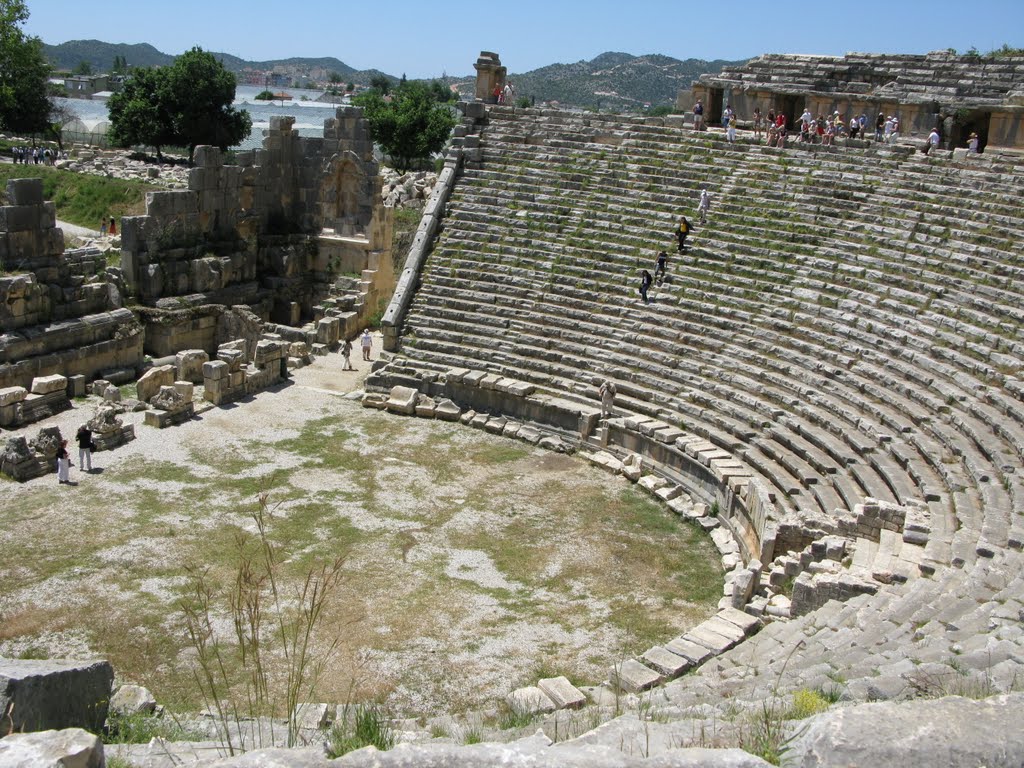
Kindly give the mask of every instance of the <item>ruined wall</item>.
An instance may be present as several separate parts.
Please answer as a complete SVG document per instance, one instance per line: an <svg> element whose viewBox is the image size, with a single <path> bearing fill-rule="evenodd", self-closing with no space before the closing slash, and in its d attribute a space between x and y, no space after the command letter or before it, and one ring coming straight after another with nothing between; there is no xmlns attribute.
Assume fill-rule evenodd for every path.
<svg viewBox="0 0 1024 768"><path fill-rule="evenodd" d="M63 233L56 225L54 204L43 201L42 181L38 179L11 180L7 187L8 205L0 207L0 260L4 273L0 280L0 387L29 387L34 378L55 375L92 377L107 370L140 368L143 362L142 329L130 311L122 308L118 290L107 280L105 256L93 248L64 253Z"/></svg>
<svg viewBox="0 0 1024 768"><path fill-rule="evenodd" d="M193 346L213 352L219 342L213 329L218 312L209 307L247 305L265 321L294 325L317 318L316 306L333 294L336 276L346 273L362 274L368 315L382 296L393 290L391 209L381 203L381 180L367 126L358 108L342 107L326 122L322 138L299 137L291 117L273 118L260 149L237 153L237 165L225 165L222 153L211 147L197 147L187 191L148 194L146 216L125 218L122 225L122 267L128 289L139 304L168 311L206 307L206 317L180 316L181 327L174 329L172 316L162 315L158 324L151 325L147 351L162 355Z"/></svg>

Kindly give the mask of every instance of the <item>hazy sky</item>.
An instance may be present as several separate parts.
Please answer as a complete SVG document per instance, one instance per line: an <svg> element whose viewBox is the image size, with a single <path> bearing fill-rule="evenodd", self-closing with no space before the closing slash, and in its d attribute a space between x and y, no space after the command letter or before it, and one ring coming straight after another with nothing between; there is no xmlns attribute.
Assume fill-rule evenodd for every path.
<svg viewBox="0 0 1024 768"><path fill-rule="evenodd" d="M96 39L113 43L150 43L164 53L179 54L195 45L252 60L332 56L357 69L377 69L416 78L473 73L472 65L481 50L497 51L510 72L522 72L553 63L572 63L610 50L635 54L659 53L678 58L743 59L767 52L841 54L849 51L919 53L945 48L990 50L1005 43L1024 48L1024 0L700 0L621 0L488 2L408 0L269 2L262 0L88 0L26 0L30 15L26 30L52 45L74 39Z"/></svg>

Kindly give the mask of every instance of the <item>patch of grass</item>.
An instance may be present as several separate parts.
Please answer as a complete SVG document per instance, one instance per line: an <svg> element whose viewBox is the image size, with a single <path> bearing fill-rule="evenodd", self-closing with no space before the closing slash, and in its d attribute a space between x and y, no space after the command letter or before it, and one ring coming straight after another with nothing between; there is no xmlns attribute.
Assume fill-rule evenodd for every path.
<svg viewBox="0 0 1024 768"><path fill-rule="evenodd" d="M7 180L21 178L42 178L44 199L55 202L59 219L92 229L98 229L101 218L141 215L145 213L145 192L160 190L164 188L139 181L110 178L43 166L20 165L0 165L0 184L6 186Z"/></svg>
<svg viewBox="0 0 1024 768"><path fill-rule="evenodd" d="M330 760L367 746L373 746L382 751L386 751L394 747L395 737L386 714L382 708L376 705L345 707L342 717L332 727L328 733L327 753Z"/></svg>
<svg viewBox="0 0 1024 768"><path fill-rule="evenodd" d="M472 745L481 743L483 739L483 735L480 729L475 726L467 727L463 732L462 739L464 745Z"/></svg>
<svg viewBox="0 0 1024 768"><path fill-rule="evenodd" d="M186 730L173 718L141 713L126 715L112 712L107 719L107 730L102 737L104 744L144 744L157 737L171 741L184 741L201 739L203 734Z"/></svg>

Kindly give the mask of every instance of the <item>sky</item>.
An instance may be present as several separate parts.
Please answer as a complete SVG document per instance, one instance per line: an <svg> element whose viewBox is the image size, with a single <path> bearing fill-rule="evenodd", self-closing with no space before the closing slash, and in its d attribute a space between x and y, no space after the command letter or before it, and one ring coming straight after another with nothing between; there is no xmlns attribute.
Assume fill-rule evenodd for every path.
<svg viewBox="0 0 1024 768"><path fill-rule="evenodd" d="M949 48L988 51L1005 43L1024 48L1024 0L695 0L522 0L502 3L462 0L432 3L421 0L307 0L295 4L257 0L89 0L26 0L30 17L24 29L50 45L82 38L114 43L149 43L164 53L178 54L198 44L206 50L229 53L248 60L333 56L356 69L375 69L412 78L471 75L480 50L495 51L512 74L556 63L574 63L610 50L638 55L656 53L678 58L743 60L763 53L809 53L839 55L848 52L920 53Z"/></svg>

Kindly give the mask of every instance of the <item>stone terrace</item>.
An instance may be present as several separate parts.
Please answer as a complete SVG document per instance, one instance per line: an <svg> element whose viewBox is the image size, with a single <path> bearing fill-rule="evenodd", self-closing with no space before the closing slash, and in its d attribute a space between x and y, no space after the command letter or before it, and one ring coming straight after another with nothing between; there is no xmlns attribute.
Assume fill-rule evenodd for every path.
<svg viewBox="0 0 1024 768"><path fill-rule="evenodd" d="M443 385L450 369L470 369L525 382L542 393L596 407L598 383L607 376L618 382L617 413L603 435L614 450L639 450L701 500L750 499L754 486L765 488L779 528L738 531L748 558L796 553L813 539L785 531L830 531L868 498L910 508L926 535L859 539L851 566L874 574L898 572L892 583L844 603L834 601L792 622L777 623L701 671L699 684L690 677L665 689L667 707L689 706L727 680L752 694L776 680L788 653L802 640L787 676L799 682L878 677L881 668L906 691L909 659L939 662L968 648L990 658L1004 684L1021 661L1018 578L1024 534L1024 403L1020 237L1024 168L1009 161L975 158L964 164L894 149L860 151L841 147L780 151L742 142L732 149L714 135L681 133L659 121L494 107L464 144L467 164L450 200L440 236L401 328L399 349L369 383L374 387L421 378L424 390ZM647 418L676 429L680 450L699 438L740 471L710 486L641 439ZM714 197L707 227L698 227L685 254L676 256L670 234L681 213L694 217L698 190L706 185ZM638 274L662 248L670 251L669 274L646 307L637 297ZM750 680L753 662L777 666ZM868 681L850 695L870 699Z"/></svg>

